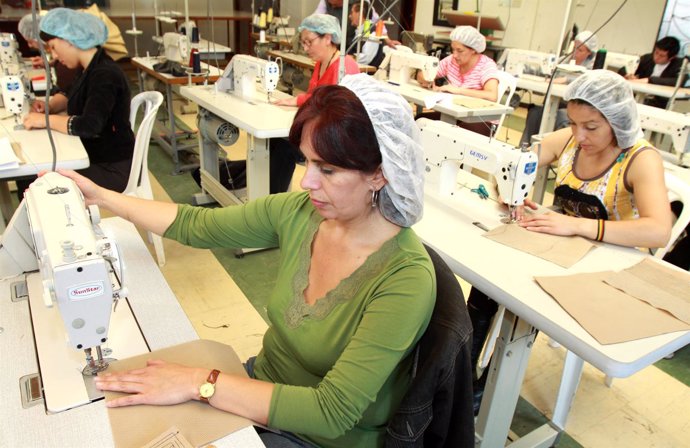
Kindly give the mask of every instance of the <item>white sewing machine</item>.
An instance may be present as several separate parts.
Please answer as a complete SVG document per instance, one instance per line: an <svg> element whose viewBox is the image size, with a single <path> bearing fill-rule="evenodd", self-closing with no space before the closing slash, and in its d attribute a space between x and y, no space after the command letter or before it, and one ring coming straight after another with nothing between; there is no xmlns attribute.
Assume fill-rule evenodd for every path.
<svg viewBox="0 0 690 448"><path fill-rule="evenodd" d="M267 94L269 102L271 93L277 89L278 82L280 78L280 71L278 65L275 61L270 61L254 57L249 55L237 54L231 60L226 67L221 78L215 84L217 91L233 92L234 94L247 100L255 100L256 85L257 77L262 88Z"/></svg>
<svg viewBox="0 0 690 448"><path fill-rule="evenodd" d="M93 376L108 367L108 355L123 358L147 352L147 346L126 300L117 307L118 299L125 299L126 291L122 284L124 270L114 241L103 234L98 225L100 219L95 207L86 208L82 194L72 180L51 171L32 183L3 235L0 245L0 277L16 276L26 273L25 281L14 284L15 291L23 290L28 294L38 359L46 407L49 412L58 412L91 402L103 396L93 385Z"/></svg>
<svg viewBox="0 0 690 448"><path fill-rule="evenodd" d="M556 55L552 53L545 53L536 51L511 48L504 51L501 60L504 63L505 71L514 76L535 76L543 78L551 74L556 64Z"/></svg>
<svg viewBox="0 0 690 448"><path fill-rule="evenodd" d="M163 35L164 56L167 61L182 63L189 61L190 42L186 35L173 32L168 32Z"/></svg>
<svg viewBox="0 0 690 448"><path fill-rule="evenodd" d="M398 49L392 50L387 54L386 59L381 64L380 69L389 66L389 71L388 80L389 82L401 85L407 84L414 74L416 70L421 70L425 80L432 81L436 78L439 66L439 61L437 57L424 54L418 54L413 52L407 47L403 47L399 46Z"/></svg>
<svg viewBox="0 0 690 448"><path fill-rule="evenodd" d="M29 110L29 96L24 85L24 81L21 76L10 75L12 76L0 76L0 90L2 98L2 104L6 111L14 115L15 119L15 128L23 129L22 121L24 116Z"/></svg>
<svg viewBox="0 0 690 448"><path fill-rule="evenodd" d="M22 70L21 58L19 53L18 44L14 34L8 33L0 33L0 74L7 75L18 75Z"/></svg>
<svg viewBox="0 0 690 448"><path fill-rule="evenodd" d="M268 34L276 36L280 38L290 39L294 36L296 31L294 27L289 27L290 16L283 17L273 17L268 29Z"/></svg>
<svg viewBox="0 0 690 448"><path fill-rule="evenodd" d="M426 183L431 187L437 189L437 193L444 197L450 197L458 189L457 178L461 164L474 168L494 176L496 180L499 194L510 209L523 204L529 193L536 178L538 163L538 155L527 148L521 149L441 121L419 118L416 123L420 129L422 145L427 163Z"/></svg>
<svg viewBox="0 0 690 448"><path fill-rule="evenodd" d="M639 64L640 60L640 56L611 52L607 52L604 67L606 69L618 72L622 68L626 69L624 74L634 74Z"/></svg>

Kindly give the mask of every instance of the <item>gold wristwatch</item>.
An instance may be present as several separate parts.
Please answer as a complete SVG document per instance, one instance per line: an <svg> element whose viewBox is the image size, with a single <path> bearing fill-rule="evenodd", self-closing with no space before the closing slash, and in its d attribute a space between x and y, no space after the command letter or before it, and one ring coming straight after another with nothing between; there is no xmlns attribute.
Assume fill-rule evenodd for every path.
<svg viewBox="0 0 690 448"><path fill-rule="evenodd" d="M221 371L214 369L210 373L205 383L202 384L199 388L200 401L208 403L209 399L214 395L215 391L215 384Z"/></svg>

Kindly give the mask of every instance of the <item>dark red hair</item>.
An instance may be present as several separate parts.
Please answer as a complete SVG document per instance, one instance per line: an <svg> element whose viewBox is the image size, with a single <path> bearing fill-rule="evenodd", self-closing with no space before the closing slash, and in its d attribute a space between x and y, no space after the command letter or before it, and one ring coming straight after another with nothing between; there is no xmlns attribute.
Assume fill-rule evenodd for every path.
<svg viewBox="0 0 690 448"><path fill-rule="evenodd" d="M294 146L299 147L305 126L312 122L311 144L317 154L327 163L338 167L372 173L380 166L382 159L380 150L373 126L364 106L357 96L350 90L341 86L329 85L316 88L309 99L300 107L296 114L290 130L289 139Z"/></svg>

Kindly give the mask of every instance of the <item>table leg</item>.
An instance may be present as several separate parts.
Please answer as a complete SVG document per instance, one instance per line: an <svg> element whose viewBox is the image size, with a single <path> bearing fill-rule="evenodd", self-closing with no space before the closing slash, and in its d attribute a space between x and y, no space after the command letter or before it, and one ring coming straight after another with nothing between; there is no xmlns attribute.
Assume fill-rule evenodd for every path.
<svg viewBox="0 0 690 448"><path fill-rule="evenodd" d="M269 195L270 187L269 141L268 139L257 138L253 136L248 136L247 169L247 190L248 200L252 200Z"/></svg>
<svg viewBox="0 0 690 448"><path fill-rule="evenodd" d="M579 357L570 351L567 351L558 393L556 400L552 422L560 428L564 429L571 406L580 381L584 363L583 359Z"/></svg>
<svg viewBox="0 0 690 448"><path fill-rule="evenodd" d="M8 223L13 214L12 203L9 188L8 181L0 181L0 234L5 232L6 224L6 220Z"/></svg>
<svg viewBox="0 0 690 448"><path fill-rule="evenodd" d="M499 336L490 366L484 395L476 423L475 447L482 448L504 447L505 445L527 366L530 353L537 331L529 324L506 309Z"/></svg>

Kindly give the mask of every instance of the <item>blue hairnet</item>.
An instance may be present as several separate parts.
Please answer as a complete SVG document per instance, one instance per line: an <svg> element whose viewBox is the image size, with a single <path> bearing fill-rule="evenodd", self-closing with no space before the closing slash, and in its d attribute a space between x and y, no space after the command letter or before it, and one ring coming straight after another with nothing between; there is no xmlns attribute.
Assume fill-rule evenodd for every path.
<svg viewBox="0 0 690 448"><path fill-rule="evenodd" d="M403 97L389 89L386 85L365 74L357 74L344 76L340 84L354 92L363 104L373 125L382 157L382 170L387 183L379 192L379 210L388 221L403 227L410 227L421 219L423 211L423 192L424 180L423 175L425 167L423 152L420 142L419 130L414 120L410 105Z"/></svg>
<svg viewBox="0 0 690 448"><path fill-rule="evenodd" d="M56 8L49 11L47 15L40 21L40 28L41 32L66 40L79 49L85 50L103 45L106 41L108 37L108 31L106 25L98 18L90 14L65 8Z"/></svg>
<svg viewBox="0 0 690 448"><path fill-rule="evenodd" d="M621 76L609 70L591 70L575 79L567 88L564 97L566 101L577 99L588 102L604 116L613 130L619 147L624 149L633 146L637 140L643 136L638 116L637 107L630 84Z"/></svg>
<svg viewBox="0 0 690 448"><path fill-rule="evenodd" d="M325 14L312 14L304 19L298 28L298 31L308 30L321 35L327 34L331 34L331 42L336 45L340 43L341 35L341 28L340 24L335 17Z"/></svg>
<svg viewBox="0 0 690 448"><path fill-rule="evenodd" d="M483 53L486 48L486 42L485 38L475 27L469 26L457 26L450 34L451 41L455 41L460 43L469 48L473 49L479 53Z"/></svg>

